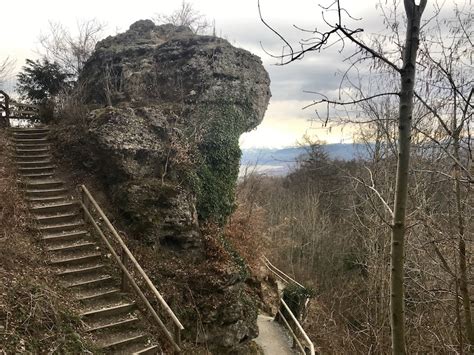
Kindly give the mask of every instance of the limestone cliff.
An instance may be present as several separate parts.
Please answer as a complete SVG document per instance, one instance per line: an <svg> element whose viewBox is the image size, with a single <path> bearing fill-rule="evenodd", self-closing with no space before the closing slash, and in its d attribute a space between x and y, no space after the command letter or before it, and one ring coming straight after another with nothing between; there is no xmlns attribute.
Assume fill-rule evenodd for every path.
<svg viewBox="0 0 474 355"><path fill-rule="evenodd" d="M150 240L155 239L165 243L176 243L183 247L199 244L198 219L222 222L233 210L234 188L237 178L240 155L238 140L241 134L254 128L261 122L270 97L268 76L259 58L244 50L233 47L225 40L215 37L194 35L188 28L169 25L155 26L149 19L135 22L126 32L99 42L93 55L86 64L80 79L80 85L85 95L87 104L98 107L91 112L88 132L94 143L96 156L104 160L101 172L110 177L111 189L127 215Z"/></svg>
<svg viewBox="0 0 474 355"><path fill-rule="evenodd" d="M116 204L135 238L161 255L152 276L161 284L167 284L167 277L176 278L168 285L175 288L173 301L193 338L221 349L234 350L256 336L256 307L247 291L245 266L233 250L226 250L228 257L223 262L220 249L232 249L225 242L220 246L214 245L220 238L217 232L203 235L203 225L222 226L234 208L234 190L238 174L240 153L238 141L241 134L254 128L261 122L270 97L269 78L259 58L245 50L233 47L226 41L216 37L195 35L188 28L169 25L155 26L150 20L135 22L127 32L100 41L80 76L78 86L89 112L82 120L63 124L59 136L70 151L74 149L107 187L109 198ZM196 327L196 311L203 329L192 329Z"/></svg>

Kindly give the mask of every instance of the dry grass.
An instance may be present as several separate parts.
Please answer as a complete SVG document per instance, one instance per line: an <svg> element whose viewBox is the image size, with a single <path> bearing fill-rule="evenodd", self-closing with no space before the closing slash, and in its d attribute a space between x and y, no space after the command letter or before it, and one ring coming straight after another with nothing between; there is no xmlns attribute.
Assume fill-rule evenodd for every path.
<svg viewBox="0 0 474 355"><path fill-rule="evenodd" d="M12 162L9 157L11 148L5 131L0 131L0 272L0 353L51 353L55 352L64 353L87 353L89 348L79 332L81 327L79 319L72 314L77 306L69 301L70 297L66 291L54 287L54 281L50 272L44 263L45 257L36 240L37 235L32 226L32 221L18 187Z"/></svg>

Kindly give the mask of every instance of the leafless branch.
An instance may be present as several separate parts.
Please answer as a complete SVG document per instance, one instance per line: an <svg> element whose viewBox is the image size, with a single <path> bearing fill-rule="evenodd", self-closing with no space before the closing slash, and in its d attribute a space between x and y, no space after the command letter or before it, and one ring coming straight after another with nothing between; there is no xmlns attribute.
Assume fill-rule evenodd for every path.
<svg viewBox="0 0 474 355"><path fill-rule="evenodd" d="M314 101L310 104L303 107L303 109L305 109L321 103L325 103L329 104L340 105L344 106L345 105L352 105L367 101L374 99L378 97L389 96L399 96L399 93L395 92L388 92L390 93L385 93L377 94L364 98L356 100L346 101L339 101L331 100L326 97L320 100ZM326 96L324 94L316 92L310 91L304 91L302 92L309 93L324 96Z"/></svg>

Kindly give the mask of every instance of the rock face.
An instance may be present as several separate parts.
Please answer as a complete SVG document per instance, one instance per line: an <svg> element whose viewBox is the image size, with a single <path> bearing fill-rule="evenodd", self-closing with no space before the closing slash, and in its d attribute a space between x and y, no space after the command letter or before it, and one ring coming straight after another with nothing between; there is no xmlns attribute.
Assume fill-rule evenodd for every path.
<svg viewBox="0 0 474 355"><path fill-rule="evenodd" d="M259 58L244 50L233 47L227 41L215 37L194 35L188 28L169 25L157 26L150 20L142 20L133 24L126 32L99 42L93 55L86 64L79 80L88 105L97 108L91 112L88 134L94 143L95 155L105 162L100 170L109 178L111 191L129 218L149 240L180 247L190 247L199 245L198 220L224 221L233 209L233 198L240 156L238 141L241 134L254 128L261 122L270 97L268 76Z"/></svg>
<svg viewBox="0 0 474 355"><path fill-rule="evenodd" d="M236 267L237 263L229 259L225 267L229 281L217 288L215 282L221 280L222 266L208 267L213 261L208 258L207 239L202 236L201 226L210 222L222 226L234 208L234 191L239 169L240 152L238 141L241 134L254 128L261 122L270 97L269 78L259 58L244 50L233 47L226 41L217 37L195 35L188 28L169 25L156 26L149 20L135 22L127 32L100 41L79 78L79 87L90 112L82 125L84 134L77 138L76 150L87 156L87 160L106 185L111 199L119 208L137 238L163 252L161 260L176 258L173 262L185 264L196 263L189 269L204 270L200 276L189 276L189 282L180 280L171 284L190 287L177 292L184 295L192 291L206 333L197 338L224 353L235 350L257 335L256 321L257 315L256 307L246 290L244 267ZM190 307L188 329L196 326L196 310L189 305L182 305L183 309ZM152 276L165 281L161 268ZM69 137L73 137L74 125L63 128L69 131Z"/></svg>

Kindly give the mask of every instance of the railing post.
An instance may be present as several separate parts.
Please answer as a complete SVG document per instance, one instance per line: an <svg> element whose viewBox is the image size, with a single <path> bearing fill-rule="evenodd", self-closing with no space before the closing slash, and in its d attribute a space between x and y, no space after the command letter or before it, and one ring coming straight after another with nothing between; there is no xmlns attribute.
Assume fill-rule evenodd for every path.
<svg viewBox="0 0 474 355"><path fill-rule="evenodd" d="M3 103L0 103L0 126L3 126L10 127L10 120L9 122L10 116L10 99L8 94L2 90L0 90L0 95L3 96ZM2 113L5 112L5 114Z"/></svg>
<svg viewBox="0 0 474 355"><path fill-rule="evenodd" d="M122 270L121 275L121 288L122 292L126 292L128 287L126 274L125 274L124 270ZM127 260L128 260L126 252L122 249L121 252L121 260L126 269L127 266Z"/></svg>
<svg viewBox="0 0 474 355"><path fill-rule="evenodd" d="M77 189L79 193L79 197L83 207L84 208L88 208L88 204L85 198L85 195L81 185L79 185L78 184ZM82 216L84 221L86 221L86 211L83 209L82 210Z"/></svg>
<svg viewBox="0 0 474 355"><path fill-rule="evenodd" d="M4 92L5 102L5 107L6 117L7 125L9 126L10 111L9 102L9 96L5 93Z"/></svg>
<svg viewBox="0 0 474 355"><path fill-rule="evenodd" d="M174 333L176 344L178 344L179 347L181 347L181 329L176 323L174 326Z"/></svg>
<svg viewBox="0 0 474 355"><path fill-rule="evenodd" d="M175 324L174 326L175 330L175 336L174 334L176 344L181 348L181 330L179 326ZM177 350L176 353L178 353Z"/></svg>

